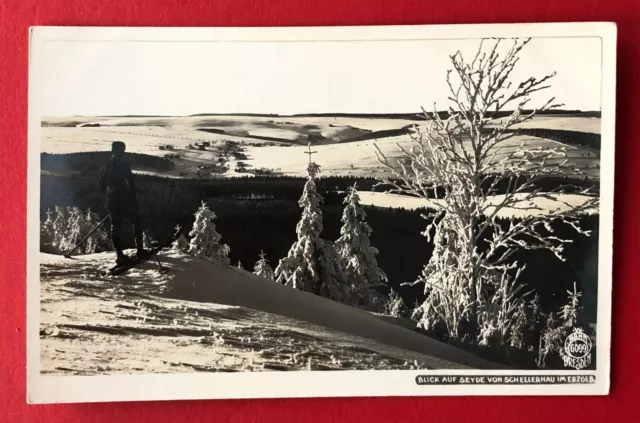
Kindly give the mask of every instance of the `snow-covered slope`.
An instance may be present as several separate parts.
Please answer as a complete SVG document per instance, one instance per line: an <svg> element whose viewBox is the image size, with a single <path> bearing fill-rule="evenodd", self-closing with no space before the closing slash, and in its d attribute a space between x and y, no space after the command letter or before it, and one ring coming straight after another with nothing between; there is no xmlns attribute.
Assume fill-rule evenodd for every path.
<svg viewBox="0 0 640 423"><path fill-rule="evenodd" d="M159 256L171 272L160 275L156 263L148 262L122 277L99 277L99 269L109 265L113 255L105 253L81 256L71 260L47 254L41 254L41 371L45 373L84 374L209 371L374 369L475 368L497 368L494 364L388 321L370 313L280 285L231 266L194 259L179 252L167 251Z"/></svg>

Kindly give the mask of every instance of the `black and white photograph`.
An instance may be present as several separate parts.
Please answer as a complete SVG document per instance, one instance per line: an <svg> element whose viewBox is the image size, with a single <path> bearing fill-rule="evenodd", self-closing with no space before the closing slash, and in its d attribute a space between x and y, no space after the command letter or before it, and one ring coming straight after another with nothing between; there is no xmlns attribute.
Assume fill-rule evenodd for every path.
<svg viewBox="0 0 640 423"><path fill-rule="evenodd" d="M279 28L124 28L36 27L31 30L30 63L28 221L28 378L30 403L177 399L425 395L543 395L608 394L609 384L615 104L615 25L603 23L436 26Z"/></svg>

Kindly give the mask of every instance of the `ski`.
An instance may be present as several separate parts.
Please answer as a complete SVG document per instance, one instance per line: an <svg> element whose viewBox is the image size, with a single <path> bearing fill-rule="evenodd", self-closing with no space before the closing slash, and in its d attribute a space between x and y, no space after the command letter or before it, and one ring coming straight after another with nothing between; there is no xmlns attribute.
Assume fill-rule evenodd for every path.
<svg viewBox="0 0 640 423"><path fill-rule="evenodd" d="M161 273L165 273L168 271L161 263L157 255L161 250L170 246L173 241L160 245L150 248L145 255L141 257L136 256L130 258L130 260L126 262L110 268L103 272L103 276L115 276L120 275L137 266L147 261L155 258Z"/></svg>

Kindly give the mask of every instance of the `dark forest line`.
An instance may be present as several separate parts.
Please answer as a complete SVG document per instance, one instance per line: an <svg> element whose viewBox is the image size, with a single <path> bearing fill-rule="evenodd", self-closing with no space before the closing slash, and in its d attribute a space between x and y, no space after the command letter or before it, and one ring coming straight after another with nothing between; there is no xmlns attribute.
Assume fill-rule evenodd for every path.
<svg viewBox="0 0 640 423"><path fill-rule="evenodd" d="M46 170L67 170L81 172L89 176L98 171L112 156L112 152L108 151L96 151L92 152L83 152L56 154L54 153L41 153L41 169ZM171 171L175 169L175 162L166 158L146 154L134 153L127 153L127 159L133 169L143 168L146 169L152 169L161 172Z"/></svg>
<svg viewBox="0 0 640 423"><path fill-rule="evenodd" d="M203 113L188 115L193 117L208 116L234 116L257 117L328 117L386 119L419 120L425 120L424 112L406 113L342 113L337 112L333 113L311 113L289 114L271 114L249 113ZM559 109L549 109L551 110L537 111L535 115L565 115L585 117L601 117L601 111L595 111L567 110ZM510 115L512 111L505 110L497 113L493 113L493 117L504 117ZM449 112L445 111L438 111L437 113L444 118L449 117ZM522 113L531 113L533 110L524 109Z"/></svg>
<svg viewBox="0 0 640 423"><path fill-rule="evenodd" d="M246 269L251 270L261 250L265 252L273 267L285 256L296 238L295 230L301 214L298 202L306 179L297 177L234 178L222 179L173 179L142 175L136 177L140 206L148 232L154 239L168 239L178 224L187 235L193 223L193 214L204 200L218 216L215 223L224 243L230 246L230 258L234 264L240 261ZM378 258L380 267L388 274L391 286L399 291L407 303L412 304L422 297L422 287L400 287L401 283L414 281L431 256L433 247L421 233L429 222L422 217L427 211L365 207L368 222L373 230L371 241L380 251ZM567 247L567 263L560 262L549 251L519 251L513 258L528 265L521 280L541 294L543 305L551 309L563 304L567 290L572 289L574 279L585 292L585 298L588 313L595 315L595 284L598 276L588 269L597 258L597 239L574 235L565 224L552 223L560 235L565 234L576 240ZM54 206L74 206L95 211L102 216L106 215L105 200L99 189L98 174L64 176L41 175L41 215ZM325 197L322 208L324 225L323 238L333 241L339 237L343 204L343 191L357 183L361 190L371 189L378 181L371 178L343 177L328 177L317 180L318 191ZM598 215L582 217L583 228L598 230ZM133 247L132 229L127 226L124 242Z"/></svg>
<svg viewBox="0 0 640 423"><path fill-rule="evenodd" d="M234 195L251 194L285 196L291 199L301 191L305 178L285 175L230 178L167 178L160 175L138 175L137 178L150 184L165 183L190 187L197 186L206 191L208 196L215 195ZM73 171L84 177L95 178L101 166L111 158L111 152L104 151L100 152L82 152L57 154L41 153L41 170L66 170ZM347 176L321 176L315 183L326 191L335 190L344 190L356 184L359 190L383 192L388 191L393 187L381 184L379 179L369 177ZM567 193L589 188L595 192L599 192L599 180L594 178L583 178L579 179L562 176L547 176L536 181L535 186L544 190L549 191L561 185L573 185L567 189ZM167 172L175 169L176 165L174 160L162 157L136 153L128 153L127 158L133 170L141 169ZM495 185L495 194L503 193L508 187L519 186L527 180L521 177L514 180L504 178ZM432 192L427 192L428 197L441 197L444 193L443 188ZM485 182L487 189L494 182L492 178L488 178Z"/></svg>

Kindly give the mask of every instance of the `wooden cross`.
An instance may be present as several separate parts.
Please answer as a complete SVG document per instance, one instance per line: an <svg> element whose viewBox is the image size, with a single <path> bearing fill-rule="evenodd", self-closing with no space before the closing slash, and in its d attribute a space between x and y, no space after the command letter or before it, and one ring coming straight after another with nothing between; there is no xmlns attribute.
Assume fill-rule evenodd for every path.
<svg viewBox="0 0 640 423"><path fill-rule="evenodd" d="M312 163L312 154L316 154L318 152L316 151L312 151L311 148L311 142L309 142L308 145L308 151L303 153L310 155L309 156L309 163Z"/></svg>

